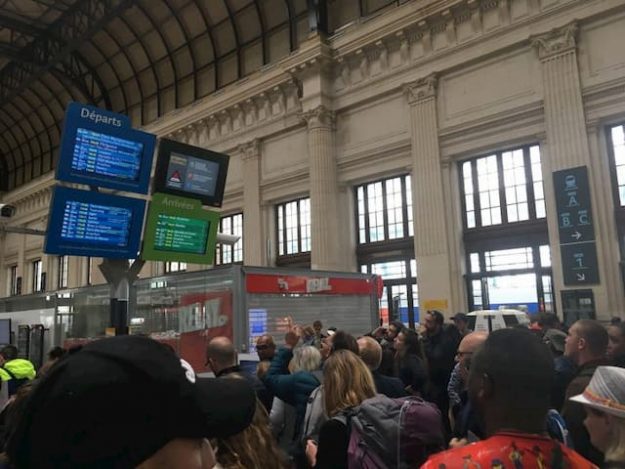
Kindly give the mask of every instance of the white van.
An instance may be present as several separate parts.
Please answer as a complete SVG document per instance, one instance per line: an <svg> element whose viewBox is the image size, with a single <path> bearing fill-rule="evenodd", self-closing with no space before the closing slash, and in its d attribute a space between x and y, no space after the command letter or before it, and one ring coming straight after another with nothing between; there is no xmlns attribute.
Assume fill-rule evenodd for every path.
<svg viewBox="0 0 625 469"><path fill-rule="evenodd" d="M468 328L473 331L482 331L491 332L500 329L521 325L528 327L530 324L530 319L526 313L518 310L510 309L502 309L500 310L481 310L472 312L467 315L468 319Z"/></svg>

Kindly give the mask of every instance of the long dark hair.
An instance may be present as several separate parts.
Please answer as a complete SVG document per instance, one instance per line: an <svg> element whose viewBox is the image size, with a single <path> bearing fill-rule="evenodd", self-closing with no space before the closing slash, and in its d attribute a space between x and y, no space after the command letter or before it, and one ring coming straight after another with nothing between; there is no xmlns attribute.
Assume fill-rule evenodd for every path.
<svg viewBox="0 0 625 469"><path fill-rule="evenodd" d="M404 349L402 356L411 355L415 355L422 359L424 358L424 355L420 339L416 332L407 328L405 328L399 332L404 335L405 340L405 344Z"/></svg>

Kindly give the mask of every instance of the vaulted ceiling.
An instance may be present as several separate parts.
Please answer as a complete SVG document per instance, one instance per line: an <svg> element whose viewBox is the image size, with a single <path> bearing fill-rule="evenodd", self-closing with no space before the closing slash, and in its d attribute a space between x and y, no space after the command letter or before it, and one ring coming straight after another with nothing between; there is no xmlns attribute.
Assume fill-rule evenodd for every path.
<svg viewBox="0 0 625 469"><path fill-rule="evenodd" d="M189 104L289 54L314 30L327 32L353 20L408 0L0 0L0 191L12 190L55 168L65 108L70 101L79 101L130 115L134 126L144 125L175 109Z"/></svg>

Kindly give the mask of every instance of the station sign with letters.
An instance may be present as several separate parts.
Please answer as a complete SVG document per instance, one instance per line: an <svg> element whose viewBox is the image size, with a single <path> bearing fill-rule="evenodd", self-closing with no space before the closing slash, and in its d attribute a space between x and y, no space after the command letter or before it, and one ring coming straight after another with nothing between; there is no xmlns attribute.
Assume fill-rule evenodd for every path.
<svg viewBox="0 0 625 469"><path fill-rule="evenodd" d="M558 228L564 285L595 284L599 283L598 265L588 175L588 171L586 165L553 172L553 178L557 212Z"/></svg>

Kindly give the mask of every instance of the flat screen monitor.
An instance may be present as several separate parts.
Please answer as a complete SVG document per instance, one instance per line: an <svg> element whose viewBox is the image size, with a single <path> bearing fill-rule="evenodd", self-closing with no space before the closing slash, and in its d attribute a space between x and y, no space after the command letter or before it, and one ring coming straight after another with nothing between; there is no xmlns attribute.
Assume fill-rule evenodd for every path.
<svg viewBox="0 0 625 469"><path fill-rule="evenodd" d="M200 264L209 264L213 263L216 242L217 230L219 223L219 213L204 209L198 199L182 198L168 194L158 193L153 196L148 212L141 257L145 260L177 261Z"/></svg>
<svg viewBox="0 0 625 469"><path fill-rule="evenodd" d="M166 193L200 200L202 204L221 208L224 193L229 161L228 155L166 139L160 140L155 172L153 192Z"/></svg>
<svg viewBox="0 0 625 469"><path fill-rule="evenodd" d="M48 223L44 252L51 254L130 259L136 258L140 247L140 239L145 211L145 200L74 189L57 186L54 191Z"/></svg>
<svg viewBox="0 0 625 469"><path fill-rule="evenodd" d="M58 180L131 192L147 194L156 139L154 135L122 126L118 127L99 121L81 118L79 113L67 111L61 143L60 158L56 175Z"/></svg>
<svg viewBox="0 0 625 469"><path fill-rule="evenodd" d="M183 253L188 253L202 255L206 254L210 224L210 220L206 220L162 213L157 214L154 249L159 251Z"/></svg>
<svg viewBox="0 0 625 469"><path fill-rule="evenodd" d="M0 319L0 345L6 345L11 344L11 319Z"/></svg>

